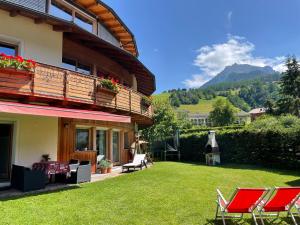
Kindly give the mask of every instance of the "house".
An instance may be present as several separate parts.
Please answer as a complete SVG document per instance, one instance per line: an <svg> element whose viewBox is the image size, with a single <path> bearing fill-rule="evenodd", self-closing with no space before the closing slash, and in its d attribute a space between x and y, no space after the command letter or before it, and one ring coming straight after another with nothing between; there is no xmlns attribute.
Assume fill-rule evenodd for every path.
<svg viewBox="0 0 300 225"><path fill-rule="evenodd" d="M134 140L139 127L152 125L152 107L148 98L155 90L155 77L138 59L138 50L133 33L110 7L101 1L97 0L0 0L0 51L2 60L9 60L13 56L23 56L15 59L17 63L24 62L30 64L29 68L24 66L17 69L7 68L0 68L0 184L8 184L10 177L12 164L31 167L34 162L40 162L42 155L48 154L51 159L55 161L67 162L71 159L88 160L92 162L92 172L96 172L97 156L104 156L116 165L127 163L130 156L128 149ZM22 58L36 60L36 65L31 61L27 61Z"/></svg>
<svg viewBox="0 0 300 225"><path fill-rule="evenodd" d="M211 120L209 118L209 113L189 113L188 116L193 125L198 126L213 126L213 124ZM246 112L241 111L235 114L236 118L235 124L248 124L250 121L250 114Z"/></svg>
<svg viewBox="0 0 300 225"><path fill-rule="evenodd" d="M264 108L254 108L256 109L252 109L249 113L251 118L251 121L253 121L259 117L260 116L264 115L266 113L266 109Z"/></svg>

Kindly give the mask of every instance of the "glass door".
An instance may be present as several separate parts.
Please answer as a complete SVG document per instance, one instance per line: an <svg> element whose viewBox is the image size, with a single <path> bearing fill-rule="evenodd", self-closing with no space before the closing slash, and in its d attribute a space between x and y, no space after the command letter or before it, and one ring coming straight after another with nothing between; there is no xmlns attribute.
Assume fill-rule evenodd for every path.
<svg viewBox="0 0 300 225"><path fill-rule="evenodd" d="M119 162L120 160L119 144L119 132L115 131L114 130L112 134L113 138L112 136L112 140L113 144L112 142L113 158L113 162Z"/></svg>
<svg viewBox="0 0 300 225"><path fill-rule="evenodd" d="M9 124L0 124L0 182L3 181L7 181L10 179L11 161L12 143L13 125Z"/></svg>
<svg viewBox="0 0 300 225"><path fill-rule="evenodd" d="M100 156L101 159L104 159L106 157L107 141L107 132L104 130L97 130L96 133L96 142L97 156Z"/></svg>

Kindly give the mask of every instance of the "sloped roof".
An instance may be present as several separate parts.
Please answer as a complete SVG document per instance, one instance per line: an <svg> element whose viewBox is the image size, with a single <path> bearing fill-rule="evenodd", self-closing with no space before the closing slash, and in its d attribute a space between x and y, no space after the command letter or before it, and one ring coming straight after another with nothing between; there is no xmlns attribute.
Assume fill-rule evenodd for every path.
<svg viewBox="0 0 300 225"><path fill-rule="evenodd" d="M135 39L133 34L112 8L111 8L103 2L99 0L76 0L74 2L81 6L98 17L98 18L110 31L121 43L123 48L132 54L137 57L138 55L138 50L137 48Z"/></svg>
<svg viewBox="0 0 300 225"><path fill-rule="evenodd" d="M256 108L254 109L253 109L248 113L252 114L256 114L265 113L266 111L266 109L264 108Z"/></svg>

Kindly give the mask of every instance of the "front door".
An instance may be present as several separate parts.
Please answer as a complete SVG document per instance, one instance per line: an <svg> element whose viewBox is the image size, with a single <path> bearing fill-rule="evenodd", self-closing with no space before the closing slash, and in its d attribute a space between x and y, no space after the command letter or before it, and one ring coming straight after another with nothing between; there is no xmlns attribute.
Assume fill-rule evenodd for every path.
<svg viewBox="0 0 300 225"><path fill-rule="evenodd" d="M11 163L12 143L13 125L9 124L0 124L0 182L3 181L8 181L10 178Z"/></svg>
<svg viewBox="0 0 300 225"><path fill-rule="evenodd" d="M115 131L113 131L112 145L113 149L112 148L113 152L113 162L116 163L120 162L120 153L119 138L119 132Z"/></svg>

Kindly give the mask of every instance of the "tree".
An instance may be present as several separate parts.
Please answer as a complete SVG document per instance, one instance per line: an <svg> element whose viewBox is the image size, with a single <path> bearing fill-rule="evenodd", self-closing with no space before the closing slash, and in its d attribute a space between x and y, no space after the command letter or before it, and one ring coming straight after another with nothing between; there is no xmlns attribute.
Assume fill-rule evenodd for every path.
<svg viewBox="0 0 300 225"><path fill-rule="evenodd" d="M153 120L154 124L150 127L143 130L143 135L146 139L150 141L157 140L164 140L168 137L172 136L178 128L177 118L175 112L171 106L169 100L154 100L153 103L154 111Z"/></svg>
<svg viewBox="0 0 300 225"><path fill-rule="evenodd" d="M221 98L222 99L218 99L213 105L213 109L210 113L209 115L209 119L213 122L214 126L224 126L228 125L233 124L235 120L235 116L236 110L228 100Z"/></svg>
<svg viewBox="0 0 300 225"><path fill-rule="evenodd" d="M192 126L191 122L188 120L187 113L181 112L176 112L168 100L154 99L153 103L154 111L153 119L154 123L151 127L147 128L142 131L142 135L150 142L156 140L163 141L170 137L171 137L175 134L176 130L191 128Z"/></svg>
<svg viewBox="0 0 300 225"><path fill-rule="evenodd" d="M300 73L299 64L296 59L295 57L289 57L286 62L287 71L284 73L281 79L281 89L280 91L281 97L277 102L278 109L279 113L289 113L295 115L299 117L300 115Z"/></svg>

